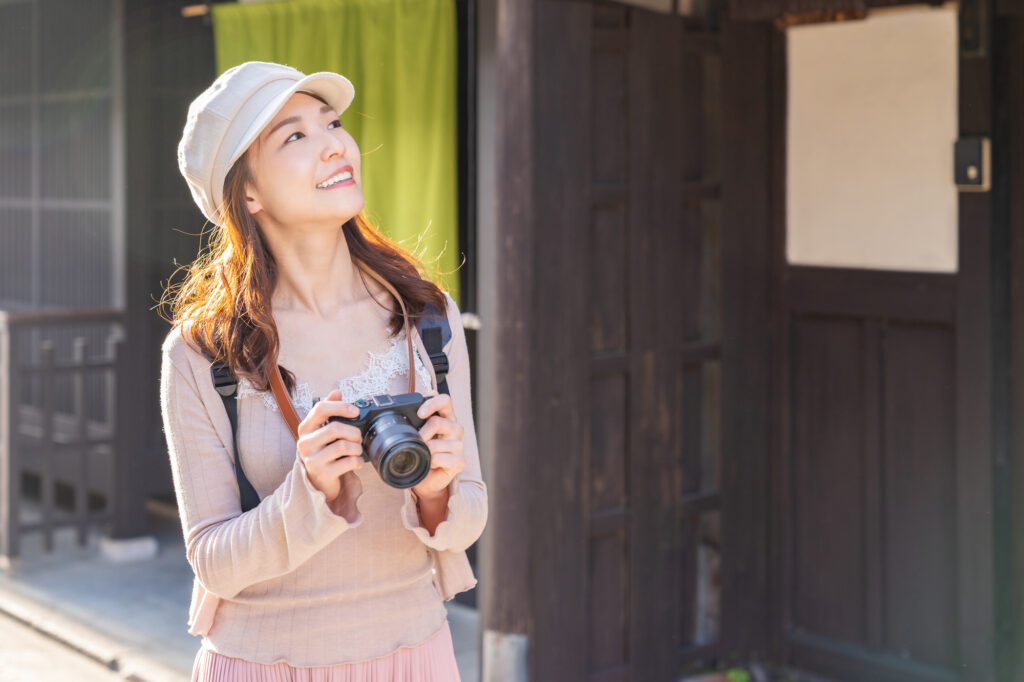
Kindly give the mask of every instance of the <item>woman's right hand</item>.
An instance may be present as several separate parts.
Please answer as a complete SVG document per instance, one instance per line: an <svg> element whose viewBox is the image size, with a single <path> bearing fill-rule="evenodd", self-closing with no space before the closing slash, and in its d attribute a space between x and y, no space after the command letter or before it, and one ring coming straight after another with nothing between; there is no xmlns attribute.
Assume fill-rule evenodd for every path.
<svg viewBox="0 0 1024 682"><path fill-rule="evenodd" d="M299 425L298 430L297 450L306 470L307 476L313 486L325 494L328 505L334 509L339 506L335 502L351 504L352 500L337 500L342 490L342 476L359 469L365 464L362 458L362 436L357 426L336 422L326 423L329 417L337 416L351 418L358 417L359 409L352 404L341 401L341 391L334 390L326 398L316 403Z"/></svg>

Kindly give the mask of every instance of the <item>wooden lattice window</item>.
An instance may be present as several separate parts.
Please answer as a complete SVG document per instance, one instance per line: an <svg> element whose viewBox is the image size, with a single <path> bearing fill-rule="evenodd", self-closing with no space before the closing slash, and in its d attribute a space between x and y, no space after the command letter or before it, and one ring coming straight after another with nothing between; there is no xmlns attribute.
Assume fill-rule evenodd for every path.
<svg viewBox="0 0 1024 682"><path fill-rule="evenodd" d="M11 308L119 307L123 296L123 182L120 62L119 48L120 0L0 0L0 306Z"/></svg>

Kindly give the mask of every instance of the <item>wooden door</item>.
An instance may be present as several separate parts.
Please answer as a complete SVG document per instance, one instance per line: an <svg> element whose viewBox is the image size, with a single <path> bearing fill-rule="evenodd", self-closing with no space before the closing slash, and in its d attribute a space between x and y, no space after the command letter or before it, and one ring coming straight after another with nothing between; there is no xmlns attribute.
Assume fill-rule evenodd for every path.
<svg viewBox="0 0 1024 682"><path fill-rule="evenodd" d="M534 620L530 636L531 680L610 682L676 680L683 672L717 660L721 627L721 455L720 182L718 165L720 61L718 34L680 18L595 3L540 2L535 5L534 213L537 217L532 274L539 327L530 356L537 428L537 501L529 523L536 531L531 579Z"/></svg>
<svg viewBox="0 0 1024 682"><path fill-rule="evenodd" d="M834 680L913 681L996 680L994 579L996 566L994 532L999 522L994 494L994 420L999 396L993 392L997 362L993 333L999 318L993 307L998 243L993 241L993 192L959 194L959 266L953 275L790 265L785 259L785 185L776 186L776 331L775 360L776 458L772 515L775 521L776 656L780 664ZM966 49L967 36L991 34L969 11L961 13L959 72L959 135L992 137L992 42L982 50ZM786 93L784 70L777 68L774 91ZM775 115L775 136L784 136L784 110Z"/></svg>

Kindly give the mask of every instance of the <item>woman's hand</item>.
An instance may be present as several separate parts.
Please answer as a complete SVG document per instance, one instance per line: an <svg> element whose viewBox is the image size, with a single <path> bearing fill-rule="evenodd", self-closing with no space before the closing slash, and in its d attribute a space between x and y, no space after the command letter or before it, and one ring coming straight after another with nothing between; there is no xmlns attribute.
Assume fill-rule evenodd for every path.
<svg viewBox="0 0 1024 682"><path fill-rule="evenodd" d="M447 496L446 489L451 481L466 465L463 440L464 428L456 422L450 395L440 394L427 399L420 407L417 414L421 419L430 416L419 432L431 452L431 470L421 482L411 489L421 501L432 501Z"/></svg>
<svg viewBox="0 0 1024 682"><path fill-rule="evenodd" d="M359 409L350 403L341 402L341 392L335 389L323 400L316 403L298 427L297 449L311 484L325 495L327 503L334 509L336 505L331 505L342 491L342 476L363 467L364 461L362 457L362 436L358 428L352 425L335 422L326 423L329 417L336 416L351 418L359 416Z"/></svg>

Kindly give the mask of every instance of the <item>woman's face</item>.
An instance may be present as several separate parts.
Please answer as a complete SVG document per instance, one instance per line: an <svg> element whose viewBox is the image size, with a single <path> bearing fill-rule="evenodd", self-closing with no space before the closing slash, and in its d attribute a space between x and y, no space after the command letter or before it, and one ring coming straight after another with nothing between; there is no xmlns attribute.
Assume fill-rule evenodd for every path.
<svg viewBox="0 0 1024 682"><path fill-rule="evenodd" d="M295 225L312 227L323 224L336 228L360 212L364 205L361 183L360 153L354 139L343 127L334 109L311 95L296 92L264 129L250 149L249 160L253 181L246 189L246 206L262 226L267 227L271 224L281 226Z"/></svg>

